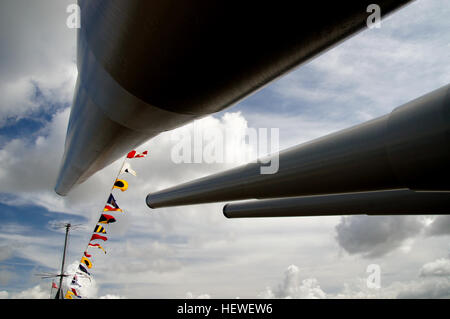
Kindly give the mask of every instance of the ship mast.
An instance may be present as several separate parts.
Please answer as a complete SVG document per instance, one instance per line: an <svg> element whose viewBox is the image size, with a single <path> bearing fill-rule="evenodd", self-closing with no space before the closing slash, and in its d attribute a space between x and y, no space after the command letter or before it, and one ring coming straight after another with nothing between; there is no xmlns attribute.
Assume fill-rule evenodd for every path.
<svg viewBox="0 0 450 319"><path fill-rule="evenodd" d="M65 237L63 253L60 272L59 274L52 273L48 273L34 274L39 277L40 275L41 279L46 279L60 277L59 283L60 284L56 287L53 287L53 281L52 283L52 290L54 288L58 289L54 298L55 299L64 299L63 290L62 286L64 277L68 277L69 275L65 273L64 268L65 270L66 254L68 243L68 239L69 231L72 229L82 228L81 224L63 223L65 224L54 225L58 228L65 228ZM52 298L52 293L49 298Z"/></svg>
<svg viewBox="0 0 450 319"><path fill-rule="evenodd" d="M67 276L67 275L64 274L65 261L67 244L69 230L72 225L69 223L68 223L64 225L66 229L64 247L62 261L61 266L61 270L59 275L60 279L57 292L55 296L55 299L63 299L63 295L62 286L63 278Z"/></svg>

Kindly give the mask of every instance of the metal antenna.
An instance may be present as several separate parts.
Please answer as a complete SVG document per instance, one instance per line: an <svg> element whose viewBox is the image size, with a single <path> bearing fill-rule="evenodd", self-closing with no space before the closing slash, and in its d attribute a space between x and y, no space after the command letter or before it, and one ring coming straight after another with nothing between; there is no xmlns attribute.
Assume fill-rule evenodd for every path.
<svg viewBox="0 0 450 319"><path fill-rule="evenodd" d="M59 277L59 284L56 295L55 294L55 299L63 299L62 283L64 277L70 276L64 272L66 256L67 247L68 241L68 237L70 229L79 229L85 227L81 224L72 224L68 222L63 223L54 223L52 228L65 228L65 239L64 243L63 256L62 260L60 273L47 273L49 272L34 274L41 277L41 279L46 279L55 278Z"/></svg>
<svg viewBox="0 0 450 319"><path fill-rule="evenodd" d="M60 279L57 293L56 294L55 299L63 299L62 285L63 279L63 278L68 275L64 275L64 271L66 252L68 235L70 228L72 225L69 223L68 222L65 226L66 229L64 246L62 262L61 267L60 276L59 274Z"/></svg>

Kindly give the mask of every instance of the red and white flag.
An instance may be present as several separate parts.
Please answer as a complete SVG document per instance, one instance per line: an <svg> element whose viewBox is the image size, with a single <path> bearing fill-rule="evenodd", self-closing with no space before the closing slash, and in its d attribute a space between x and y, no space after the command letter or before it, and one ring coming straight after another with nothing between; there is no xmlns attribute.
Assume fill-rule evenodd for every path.
<svg viewBox="0 0 450 319"><path fill-rule="evenodd" d="M144 151L143 153L138 153L134 150L130 152L129 152L127 156L127 158L141 158L145 157L148 153L148 151Z"/></svg>

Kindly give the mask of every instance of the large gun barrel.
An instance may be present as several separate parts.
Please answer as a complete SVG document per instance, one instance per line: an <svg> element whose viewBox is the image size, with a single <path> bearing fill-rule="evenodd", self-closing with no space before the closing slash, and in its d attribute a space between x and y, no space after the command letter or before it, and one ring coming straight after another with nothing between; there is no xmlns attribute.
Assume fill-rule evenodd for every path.
<svg viewBox="0 0 450 319"><path fill-rule="evenodd" d="M310 196L260 200L237 203L226 204L223 208L223 214L228 218L280 217L307 216L364 215L416 215L439 214L450 214L450 192L416 192L409 190L389 190L383 191Z"/></svg>
<svg viewBox="0 0 450 319"><path fill-rule="evenodd" d="M392 189L408 189L422 191L450 191L450 171L448 167L450 160L450 84L394 109L390 114L286 150L279 154L279 171L273 175L260 173L261 163L252 163L224 172L150 194L146 198L147 205L152 208L171 206L250 199L257 199L372 191Z"/></svg>
<svg viewBox="0 0 450 319"><path fill-rule="evenodd" d="M368 16L367 7L372 1L333 1L324 5L320 2L308 2L307 8L300 2L275 1L268 4L240 1L103 0L78 0L81 10L81 27L78 32L77 63L79 74L65 142L65 149L55 191L65 196L72 188L142 143L162 132L173 129L193 120L227 108L304 62L325 51L365 27ZM405 0L378 0L383 17L410 1Z"/></svg>

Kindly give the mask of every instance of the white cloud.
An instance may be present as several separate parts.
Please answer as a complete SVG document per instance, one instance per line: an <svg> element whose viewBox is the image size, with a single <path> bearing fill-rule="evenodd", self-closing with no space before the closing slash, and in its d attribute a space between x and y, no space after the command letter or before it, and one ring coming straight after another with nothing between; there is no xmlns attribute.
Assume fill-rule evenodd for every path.
<svg viewBox="0 0 450 319"><path fill-rule="evenodd" d="M33 287L17 293L11 293L6 295L8 299L8 297L11 299L47 299L50 297L49 290L44 288L40 285L37 285Z"/></svg>
<svg viewBox="0 0 450 319"><path fill-rule="evenodd" d="M442 276L450 278L450 259L446 258L442 258L436 260L432 262L430 262L424 265L423 266L420 271L420 276L425 277L435 276L440 277Z"/></svg>
<svg viewBox="0 0 450 319"><path fill-rule="evenodd" d="M263 292L259 296L263 298L270 298L303 299L323 299L327 297L326 293L322 290L316 278L311 278L303 279L300 283L300 272L298 267L294 265L290 265L285 272L283 282L274 291L269 287Z"/></svg>
<svg viewBox="0 0 450 319"><path fill-rule="evenodd" d="M3 182L0 188L0 192L14 194L18 196L22 199L31 203L36 199L35 203L55 208L61 200L51 194L56 179L64 143L64 134L66 127L69 114L69 109L54 114L52 122L40 132L40 136L35 140L26 138L10 140L0 151L0 176ZM41 196L46 193L48 196Z"/></svg>
<svg viewBox="0 0 450 319"><path fill-rule="evenodd" d="M300 282L301 272L298 267L294 265L290 265L285 272L283 281L274 289L267 287L262 293L258 294L258 298L285 298L308 299L328 298L329 299L385 299L424 298L450 298L450 278L439 278L433 277L425 278L421 277L406 281L396 281L386 285L382 284L380 288L373 288L367 285L367 278L356 277L352 281L344 283L342 289L336 293L327 292L322 290L317 279L313 278L304 279ZM442 259L435 262L425 264L422 269L429 269L431 264L439 263L439 267L443 264ZM447 264L448 260L444 262Z"/></svg>

